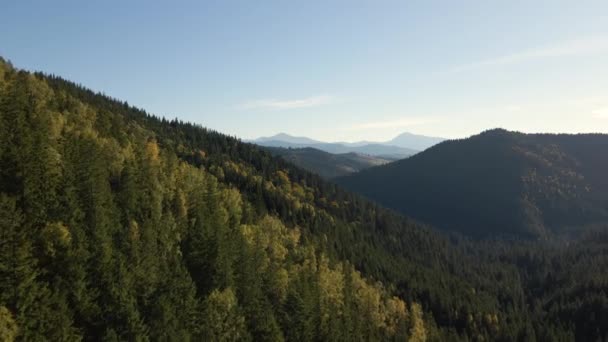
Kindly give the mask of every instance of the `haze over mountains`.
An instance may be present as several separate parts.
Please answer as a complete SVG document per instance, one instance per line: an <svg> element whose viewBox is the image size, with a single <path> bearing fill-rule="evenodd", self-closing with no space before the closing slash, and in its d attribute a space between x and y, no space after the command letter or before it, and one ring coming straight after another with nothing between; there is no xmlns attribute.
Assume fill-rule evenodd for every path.
<svg viewBox="0 0 608 342"><path fill-rule="evenodd" d="M496 129L463 140L443 142L410 158L367 170L336 180L339 184L410 216L432 224L442 229L461 232L478 236L491 236L510 235L543 238L557 234L580 234L584 228L608 224L608 135L595 134L565 135L539 134L525 134Z"/></svg>
<svg viewBox="0 0 608 342"><path fill-rule="evenodd" d="M392 139L383 144L396 146L409 148L414 150L423 151L445 140L444 138L424 136L425 135L419 135L407 132L405 132Z"/></svg>
<svg viewBox="0 0 608 342"><path fill-rule="evenodd" d="M269 152L282 158L304 169L319 175L326 179L331 179L336 177L343 176L363 170L374 166L383 165L392 162L392 159L384 158L370 155L351 152L334 154L319 150L311 147L299 148L265 147Z"/></svg>
<svg viewBox="0 0 608 342"><path fill-rule="evenodd" d="M326 152L335 154L342 153L357 153L371 155L393 160L405 158L445 140L441 138L422 136L409 133L404 133L386 142L374 142L362 141L349 143L347 142L325 142L319 141L305 137L297 137L283 133L268 137L263 137L250 141L262 146L290 148L295 148L312 147Z"/></svg>

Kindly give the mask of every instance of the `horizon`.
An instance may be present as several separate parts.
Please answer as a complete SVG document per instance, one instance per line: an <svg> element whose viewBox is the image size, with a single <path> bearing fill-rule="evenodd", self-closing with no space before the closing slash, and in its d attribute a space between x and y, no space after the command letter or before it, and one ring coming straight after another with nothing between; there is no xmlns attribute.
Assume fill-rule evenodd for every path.
<svg viewBox="0 0 608 342"><path fill-rule="evenodd" d="M608 133L598 132L582 132L576 133L554 132L524 132L515 130L511 130L501 127L490 127L467 136L465 136L458 138L448 138L418 134L408 131L404 131L388 139L377 141L365 140L343 141L326 141L313 138L315 137L293 135L287 132L281 132L268 136L262 136L252 139L241 139L245 141L251 141L263 139L270 139L281 135L285 135L294 138L306 138L324 143L387 143L403 134L409 134L429 138L434 138L448 140L452 140L465 139L491 131L502 130L512 133L531 135L583 135L608 134Z"/></svg>
<svg viewBox="0 0 608 342"><path fill-rule="evenodd" d="M250 141L264 139L271 139L283 135L289 136L291 138L300 138L309 139L325 143L362 143L366 142L371 143L383 143L387 142L404 134L410 134L418 136L421 136L429 138L435 138L444 139L444 138L413 133L408 131L404 131L396 135L380 141L364 140L357 140L347 141L343 140L337 141L327 141L307 136L301 136L293 134L286 132L280 132L267 136L261 136L251 139L242 139Z"/></svg>
<svg viewBox="0 0 608 342"><path fill-rule="evenodd" d="M90 4L64 1L51 3L39 2L37 8L25 3L9 3L0 15L0 55L21 69L54 74L129 103L161 117L192 122L247 141L282 132L328 142L387 141L404 132L448 139L463 138L497 127L527 133L608 133L608 25L601 15L608 10L608 2L592 1L574 4L563 1L548 5L524 3L499 5L473 1L461 5L444 2L382 3L361 2L354 6L313 2L291 6L275 2L254 5L246 2L204 4L183 2L176 6L138 2Z"/></svg>
<svg viewBox="0 0 608 342"><path fill-rule="evenodd" d="M214 130L222 134L234 137L242 141L255 143L257 140L274 138L283 135L293 138L301 138L314 140L321 143L339 144L340 143L362 143L381 144L388 143L392 140L402 135L407 134L419 137L432 138L447 140L453 140L466 139L489 131L500 130L504 130L511 133L538 135L546 134L553 135L608 134L608 132L593 131L585 132L559 132L535 131L527 132L519 130L514 130L502 127L488 127L464 136L451 138L421 134L411 131L406 130L391 136L380 138L383 140L365 140L354 138L354 140L325 140L316 138L313 136L309 136L294 134L284 131L280 131L266 136L244 137L216 130L216 129L206 126L202 123L193 121L185 120L177 116L173 117L168 117L159 113L154 113L149 111L145 108L129 103L126 99L117 98L109 94L90 88L83 84L75 83L80 86L116 101L125 102L129 105L139 110L143 110L149 115L155 116L159 118L163 118L170 121L176 119L188 123L202 125L203 128ZM69 82L74 82L65 78L60 75L46 73L42 70L30 70L20 68L14 65L13 61L0 55L0 59L2 59L18 70L35 73L40 72L44 74L59 77Z"/></svg>

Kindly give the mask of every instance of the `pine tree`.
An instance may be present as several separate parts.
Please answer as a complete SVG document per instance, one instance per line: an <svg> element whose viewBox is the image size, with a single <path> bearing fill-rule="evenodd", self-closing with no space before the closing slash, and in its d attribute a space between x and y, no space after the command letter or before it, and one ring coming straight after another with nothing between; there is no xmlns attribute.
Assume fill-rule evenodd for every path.
<svg viewBox="0 0 608 342"><path fill-rule="evenodd" d="M43 289L36 281L39 274L36 268L36 261L32 255L31 240L23 229L23 216L21 212L16 206L16 200L0 193L0 299L0 303L15 313L15 318L20 327L20 335L25 338L36 338L41 332L35 330L35 323L32 319L37 316L36 308L38 299Z"/></svg>
<svg viewBox="0 0 608 342"><path fill-rule="evenodd" d="M14 318L19 328L18 333L19 338L26 340L59 339L75 339L77 335L72 326L72 319L66 306L64 298L52 294L44 283L39 282L40 272L32 252L31 239L23 229L23 215L16 205L16 201L4 194L0 194L0 305L14 313Z"/></svg>

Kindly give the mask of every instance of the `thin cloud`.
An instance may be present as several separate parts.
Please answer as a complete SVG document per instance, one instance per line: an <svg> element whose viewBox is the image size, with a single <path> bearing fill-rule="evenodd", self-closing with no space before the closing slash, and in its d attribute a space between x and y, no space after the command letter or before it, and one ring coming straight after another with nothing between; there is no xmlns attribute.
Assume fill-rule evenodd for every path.
<svg viewBox="0 0 608 342"><path fill-rule="evenodd" d="M238 106L239 109L247 109L245 110L258 109L283 110L313 107L325 105L332 103L335 99L334 97L326 95L322 95L320 96L315 96L302 99L285 100L269 99L258 100L245 103Z"/></svg>
<svg viewBox="0 0 608 342"><path fill-rule="evenodd" d="M608 102L608 96L606 95L590 95L592 96L588 96L577 98L572 99L566 102L566 104L570 105L579 106L592 106L596 108L601 107L607 102Z"/></svg>
<svg viewBox="0 0 608 342"><path fill-rule="evenodd" d="M344 127L347 130L357 131L360 130L368 130L381 129L403 127L408 127L413 126L431 124L439 122L437 119L427 118L404 118L402 119L393 120L377 121L360 123Z"/></svg>
<svg viewBox="0 0 608 342"><path fill-rule="evenodd" d="M608 107L604 108L602 108L592 111L593 117L599 119L608 119Z"/></svg>
<svg viewBox="0 0 608 342"><path fill-rule="evenodd" d="M506 106L504 109L509 112L518 112L522 111L523 108L521 106L515 105L509 105L511 106Z"/></svg>
<svg viewBox="0 0 608 342"><path fill-rule="evenodd" d="M454 67L449 71L453 72L460 72L485 67L520 63L535 60L547 58L582 55L590 55L604 52L608 52L608 37L597 36L599 37L593 37L581 39L566 41L551 45L536 48L494 58Z"/></svg>

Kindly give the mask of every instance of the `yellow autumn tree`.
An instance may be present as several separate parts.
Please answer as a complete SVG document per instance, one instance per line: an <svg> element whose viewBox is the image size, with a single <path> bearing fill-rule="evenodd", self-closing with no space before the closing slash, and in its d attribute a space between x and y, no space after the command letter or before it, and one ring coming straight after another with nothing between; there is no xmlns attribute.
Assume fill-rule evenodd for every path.
<svg viewBox="0 0 608 342"><path fill-rule="evenodd" d="M323 335L330 339L333 335L331 330L337 327L336 321L342 316L344 304L344 281L342 267L339 263L335 268L331 268L327 256L321 255L318 262L318 278L319 294L320 328Z"/></svg>
<svg viewBox="0 0 608 342"><path fill-rule="evenodd" d="M408 318L407 306L404 301L397 297L393 297L386 300L385 305L385 323L387 335L391 337L405 335L407 331L407 327L406 323Z"/></svg>
<svg viewBox="0 0 608 342"><path fill-rule="evenodd" d="M410 341L415 342L422 342L426 341L427 337L427 333L423 319L423 312L421 306L417 303L412 303L410 307L410 318L411 322L410 329Z"/></svg>
<svg viewBox="0 0 608 342"><path fill-rule="evenodd" d="M2 341L11 342L15 340L18 333L18 327L10 311L4 306L0 306L0 340Z"/></svg>

